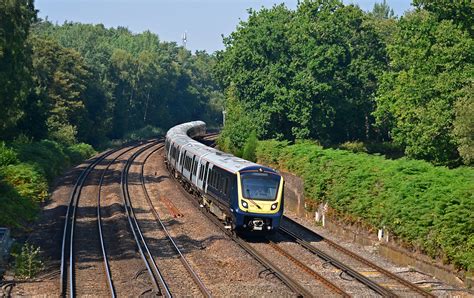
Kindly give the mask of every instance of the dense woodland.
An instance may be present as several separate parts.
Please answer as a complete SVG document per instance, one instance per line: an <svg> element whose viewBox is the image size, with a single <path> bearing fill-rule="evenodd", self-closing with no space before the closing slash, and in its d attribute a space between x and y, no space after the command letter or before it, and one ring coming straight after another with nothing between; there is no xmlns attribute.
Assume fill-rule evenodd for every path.
<svg viewBox="0 0 474 298"><path fill-rule="evenodd" d="M376 4L372 12L365 12L356 6L343 4L337 0L300 1L296 10L291 10L282 5L249 11L248 21L242 21L235 31L224 40L226 49L218 54L217 73L226 94L227 123L220 142L222 146L238 153L251 131L255 131L259 139L275 138L281 140L314 139L326 146L334 146L346 142L383 143L392 150L396 147L408 157L427 160L440 165L456 166L462 163L471 164L474 160L474 102L473 98L474 62L474 4L470 1L445 1L415 0L413 10L397 18L386 3Z"/></svg>
<svg viewBox="0 0 474 298"><path fill-rule="evenodd" d="M216 61L215 56L202 51L192 53L175 43L160 41L158 36L150 32L134 34L125 28L105 28L102 24L94 25L69 22L59 25L39 19L32 0L1 0L0 6L0 122L0 226L16 227L35 217L39 202L47 198L48 188L56 177L73 164L76 164L95 153L93 147L99 149L115 144L109 141L152 137L164 134L169 127L178 123L198 119L206 121L211 127L221 122L223 94L213 77L211 70Z"/></svg>
<svg viewBox="0 0 474 298"><path fill-rule="evenodd" d="M2 104L7 111L2 116L2 139L15 137L22 134L35 139L47 138L63 143L87 142L96 146L100 145L107 139L123 138L127 133L149 125L165 129L174 124L192 119L201 118L213 124L221 116L217 108L222 97L210 74L215 58L205 52L192 53L174 43L160 42L158 36L149 32L134 35L127 28L107 29L102 25L90 25L75 23L55 25L47 21L35 20L32 5L19 5L20 1L8 1L4 4L13 3L9 8L13 15L3 27L22 26L24 28L11 28L11 36L5 35L2 63ZM15 37L22 29L25 34ZM28 17L23 14L29 12Z"/></svg>

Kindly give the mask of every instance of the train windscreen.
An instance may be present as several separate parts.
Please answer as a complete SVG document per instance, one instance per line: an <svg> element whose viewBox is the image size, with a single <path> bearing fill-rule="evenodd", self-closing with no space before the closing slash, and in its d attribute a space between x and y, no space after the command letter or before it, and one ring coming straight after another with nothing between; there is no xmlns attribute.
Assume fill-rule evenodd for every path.
<svg viewBox="0 0 474 298"><path fill-rule="evenodd" d="M273 174L269 173L253 172L248 172L244 173L241 173L241 178L243 197L247 199L258 200L275 200L280 182L280 176Z"/></svg>

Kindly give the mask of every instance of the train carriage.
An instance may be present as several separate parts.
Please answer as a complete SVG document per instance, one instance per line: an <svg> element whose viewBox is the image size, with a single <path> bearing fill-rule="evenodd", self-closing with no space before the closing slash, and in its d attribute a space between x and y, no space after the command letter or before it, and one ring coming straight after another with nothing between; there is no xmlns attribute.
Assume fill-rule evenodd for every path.
<svg viewBox="0 0 474 298"><path fill-rule="evenodd" d="M200 203L224 222L226 227L239 230L262 231L274 231L278 229L283 212L284 197L283 193L284 181L282 176L272 169L234 156L209 147L191 138L202 136L206 133L205 123L201 121L194 121L173 127L167 133L165 143L165 155L168 168L185 186L187 190L196 194L200 198Z"/></svg>

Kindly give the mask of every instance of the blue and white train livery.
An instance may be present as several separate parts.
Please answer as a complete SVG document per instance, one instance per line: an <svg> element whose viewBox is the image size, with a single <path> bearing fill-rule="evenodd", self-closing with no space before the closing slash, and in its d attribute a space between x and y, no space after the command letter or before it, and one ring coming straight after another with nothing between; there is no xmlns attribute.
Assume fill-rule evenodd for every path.
<svg viewBox="0 0 474 298"><path fill-rule="evenodd" d="M186 187L190 191L198 195L201 204L223 221L228 228L239 230L262 231L276 231L279 227L283 211L284 197L283 193L284 183L283 177L273 169L242 159L207 146L193 139L205 135L207 126L201 121L195 121L175 126L167 132L165 143L165 155L168 168Z"/></svg>

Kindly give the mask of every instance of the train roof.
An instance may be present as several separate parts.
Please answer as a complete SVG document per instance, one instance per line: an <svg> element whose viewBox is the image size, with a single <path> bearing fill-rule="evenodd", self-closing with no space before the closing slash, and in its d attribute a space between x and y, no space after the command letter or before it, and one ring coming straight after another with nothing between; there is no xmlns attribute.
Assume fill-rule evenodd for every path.
<svg viewBox="0 0 474 298"><path fill-rule="evenodd" d="M172 142L184 148L189 152L191 152L212 163L234 174L246 168L252 167L253 168L262 168L274 172L274 170L266 167L246 160L221 151L207 146L191 138L189 135L193 137L202 136L205 132L205 123L202 121L194 121L175 126L167 132L166 137L168 139Z"/></svg>

